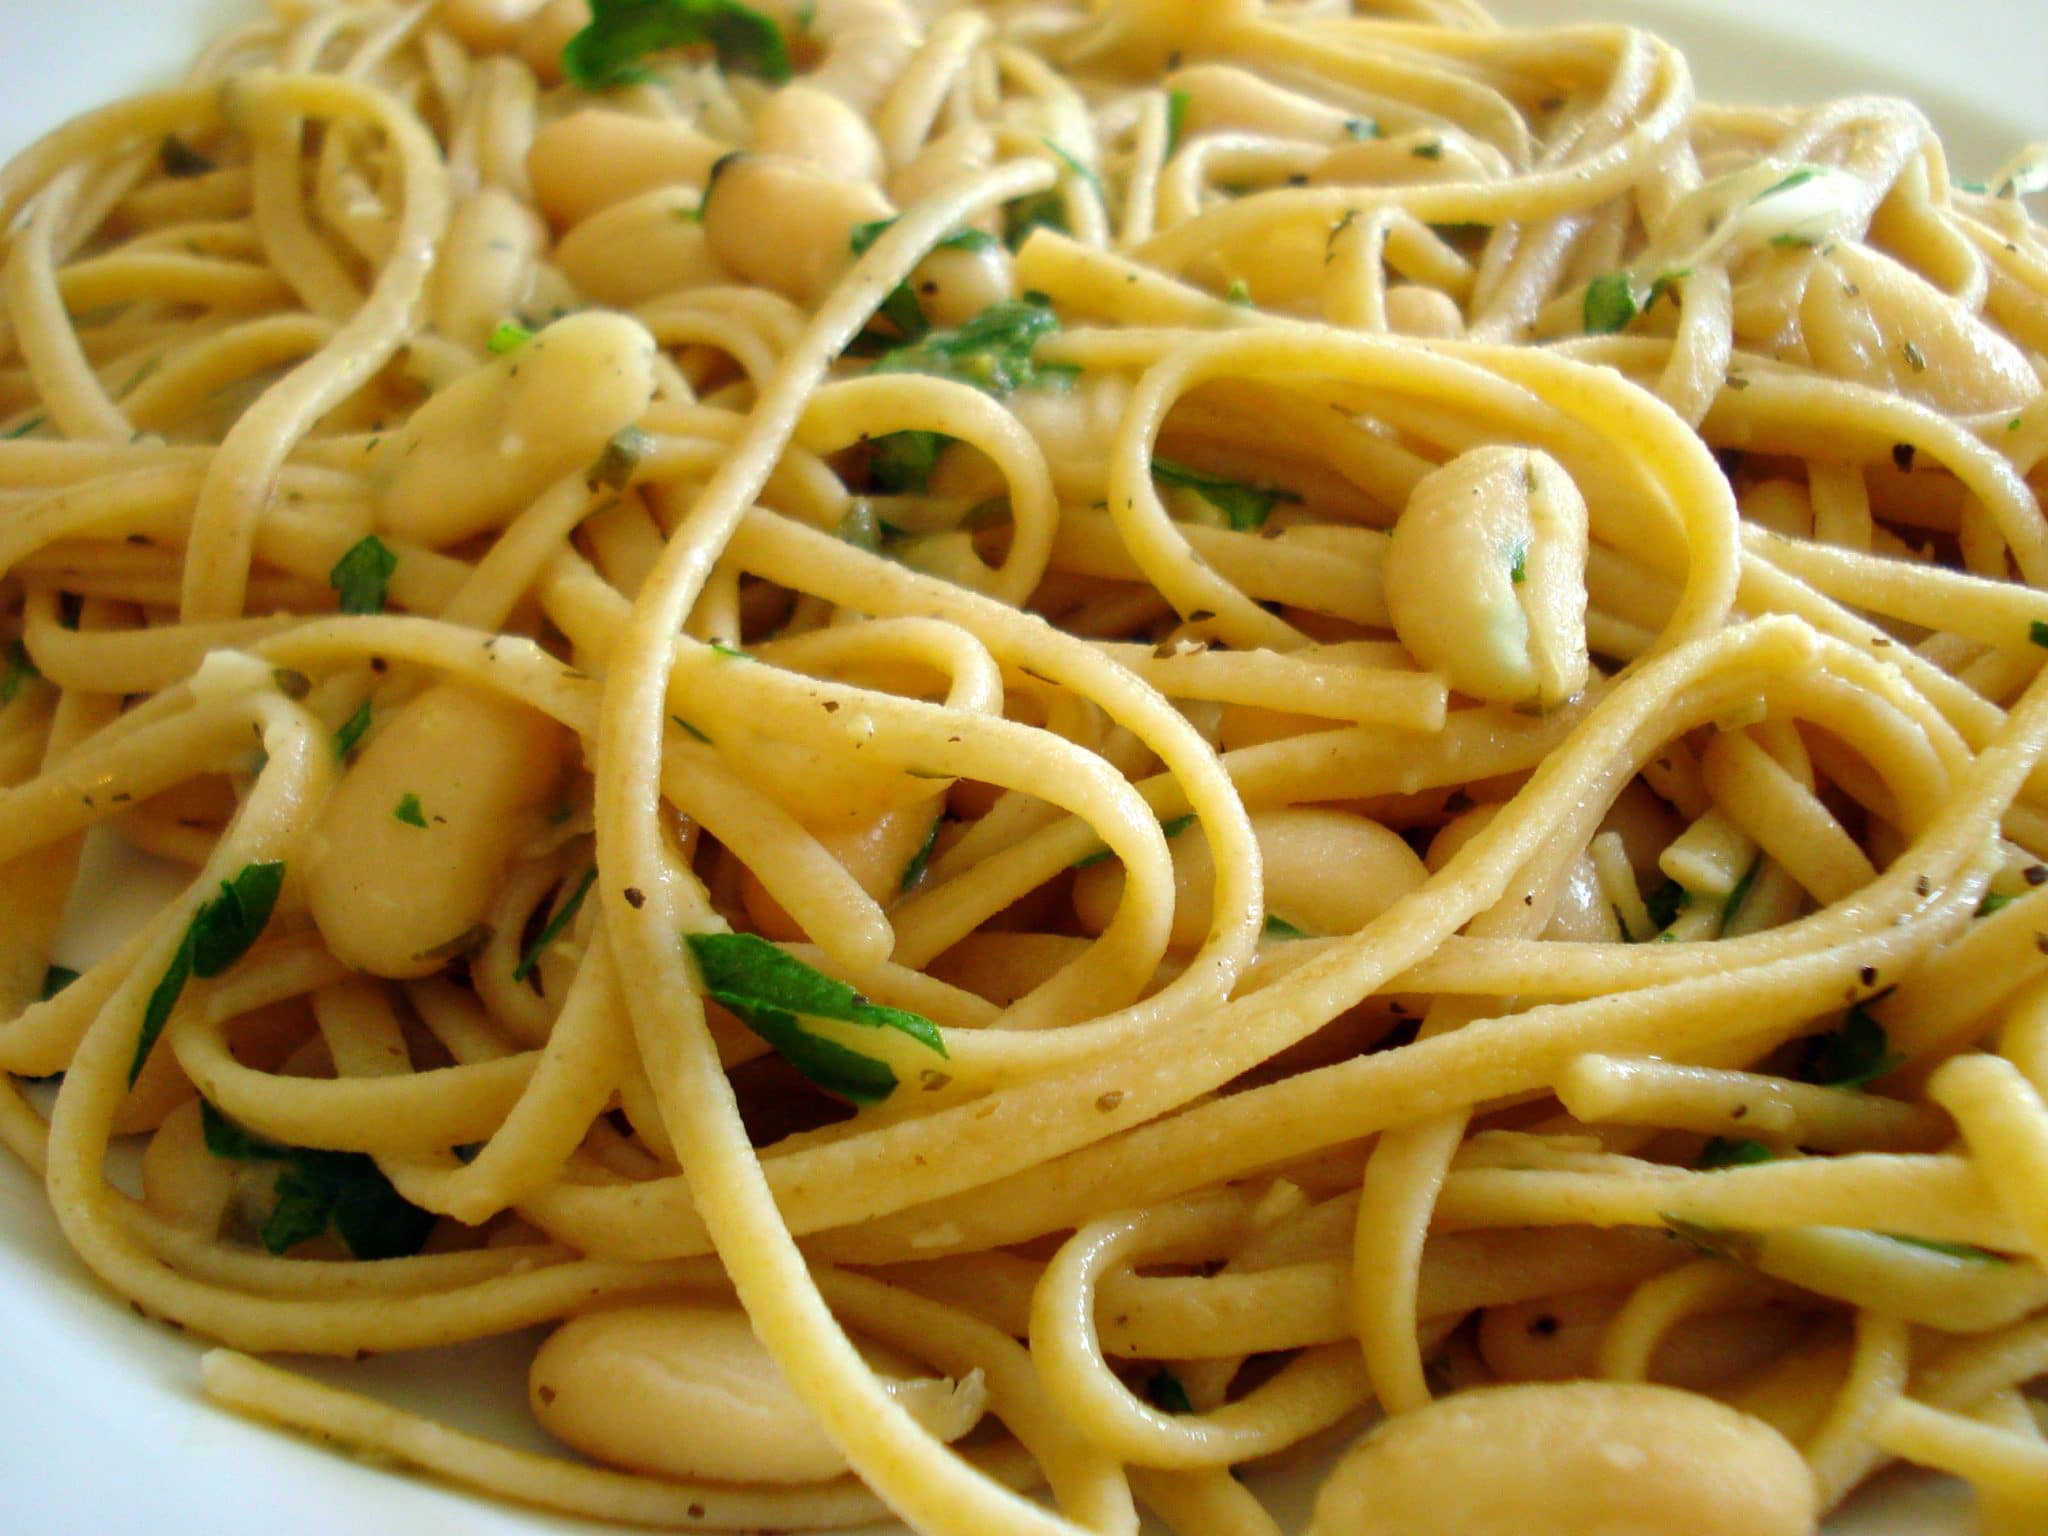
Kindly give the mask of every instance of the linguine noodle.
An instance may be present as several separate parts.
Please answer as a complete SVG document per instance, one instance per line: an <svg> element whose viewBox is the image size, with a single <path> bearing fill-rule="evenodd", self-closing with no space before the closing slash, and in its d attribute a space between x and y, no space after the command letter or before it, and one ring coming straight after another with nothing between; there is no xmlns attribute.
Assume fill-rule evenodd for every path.
<svg viewBox="0 0 2048 1536"><path fill-rule="evenodd" d="M1786 112L1701 103L1676 51L1619 26L1504 31L1470 1L1021 4L281 0L208 46L183 83L78 117L0 170L0 625L0 1139L37 1171L79 1260L140 1310L215 1341L202 1381L219 1403L544 1509L653 1527L818 1529L897 1518L927 1533L1135 1532L1141 1508L1184 1536L1277 1532L1237 1471L1341 1434L1314 1532L1803 1532L1894 1459L1963 1475L1996 1532L2048 1519L2048 1450L2027 1385L2048 1373L2048 420L2048 241L2025 204L2048 176L2038 152L1966 184L1914 107L1874 96ZM539 1327L530 1407L567 1455L496 1444L255 1358L418 1350ZM183 895L81 976L50 964L85 837L108 833L189 873Z"/></svg>

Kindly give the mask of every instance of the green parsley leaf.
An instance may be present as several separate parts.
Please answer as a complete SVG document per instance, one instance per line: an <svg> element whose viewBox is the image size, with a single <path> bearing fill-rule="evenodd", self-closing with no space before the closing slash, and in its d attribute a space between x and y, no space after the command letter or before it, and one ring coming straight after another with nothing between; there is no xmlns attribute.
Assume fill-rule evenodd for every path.
<svg viewBox="0 0 2048 1536"><path fill-rule="evenodd" d="M711 640L708 647L717 655L726 659L748 661L753 659L746 651L717 640Z"/></svg>
<svg viewBox="0 0 2048 1536"><path fill-rule="evenodd" d="M991 248L997 243L993 237L978 229L966 228L949 234L937 241L934 248L977 252ZM851 231L849 242L852 253L856 256L864 255L880 236L896 223L899 216L892 216L858 225Z"/></svg>
<svg viewBox="0 0 2048 1536"><path fill-rule="evenodd" d="M1995 892L1987 892L1982 899L1973 916L1980 918L1991 916L2018 898L2013 896Z"/></svg>
<svg viewBox="0 0 2048 1536"><path fill-rule="evenodd" d="M286 866L281 862L257 862L245 866L231 880L220 882L220 894L199 904L166 971L147 1001L142 1027L129 1074L130 1085L136 1081L191 975L208 979L221 975L244 956L267 925L283 882Z"/></svg>
<svg viewBox="0 0 2048 1536"><path fill-rule="evenodd" d="M27 419L4 434L5 440L21 440L44 425L47 420L44 416L38 415Z"/></svg>
<svg viewBox="0 0 2048 1536"><path fill-rule="evenodd" d="M688 735L699 742L708 745L712 745L712 739L704 732L689 721L678 715L671 715L669 719ZM564 817L566 820L566 807Z"/></svg>
<svg viewBox="0 0 2048 1536"><path fill-rule="evenodd" d="M1280 940L1292 940L1305 938L1309 936L1305 931L1282 918L1269 912L1264 919L1263 936Z"/></svg>
<svg viewBox="0 0 2048 1536"><path fill-rule="evenodd" d="M555 911L523 954L513 972L513 981L524 981L538 963L542 955L568 926L582 906L595 879L597 871L593 865L568 897Z"/></svg>
<svg viewBox="0 0 2048 1536"><path fill-rule="evenodd" d="M80 972L67 966L52 964L47 967L39 995L40 1000L46 1001L52 999L79 978Z"/></svg>
<svg viewBox="0 0 2048 1536"><path fill-rule="evenodd" d="M22 639L16 636L6 648L4 671L0 671L0 706L11 704L18 696L26 683L41 676L29 654Z"/></svg>
<svg viewBox="0 0 2048 1536"><path fill-rule="evenodd" d="M372 723L372 704L366 698L336 731L333 740L336 758L346 759L358 744Z"/></svg>
<svg viewBox="0 0 2048 1536"><path fill-rule="evenodd" d="M944 824L944 816L934 817L930 830L917 851L907 863L899 880L898 887L899 894L908 893L921 881L929 865L940 832Z"/></svg>
<svg viewBox="0 0 2048 1536"><path fill-rule="evenodd" d="M1155 1373L1146 1384L1146 1395L1155 1407L1169 1414L1191 1414L1195 1409L1183 1383L1170 1372L1162 1369Z"/></svg>
<svg viewBox="0 0 2048 1536"><path fill-rule="evenodd" d="M1889 1233L1880 1234L1891 1241L1951 1258L1983 1263L2010 1264L2011 1260L2006 1256L1974 1245L1945 1242Z"/></svg>
<svg viewBox="0 0 2048 1536"><path fill-rule="evenodd" d="M614 490L623 490L629 483L641 463L653 450L652 438L636 427L627 427L614 435L586 473L586 478L593 488L601 486Z"/></svg>
<svg viewBox="0 0 2048 1536"><path fill-rule="evenodd" d="M1211 475L1171 460L1156 456L1152 459L1152 474L1163 484L1190 489L1224 513L1231 528L1237 531L1253 531L1263 526L1278 502L1301 502L1299 494L1280 489L1265 490Z"/></svg>
<svg viewBox="0 0 2048 1536"><path fill-rule="evenodd" d="M1762 1163L1774 1160L1775 1154L1762 1143L1751 1139L1734 1139L1715 1137L1704 1146L1695 1163L1695 1167L1703 1172Z"/></svg>
<svg viewBox="0 0 2048 1536"><path fill-rule="evenodd" d="M1431 140L1414 146L1410 152L1414 157L1433 161L1442 159L1445 151L1441 141Z"/></svg>
<svg viewBox="0 0 2048 1536"><path fill-rule="evenodd" d="M400 798L393 812L395 819L410 826L425 829L428 825L421 802L417 794L407 791Z"/></svg>
<svg viewBox="0 0 2048 1536"><path fill-rule="evenodd" d="M1351 117L1344 122L1344 131L1352 141L1361 141L1380 138L1384 135L1379 124L1373 119L1365 117Z"/></svg>
<svg viewBox="0 0 2048 1536"><path fill-rule="evenodd" d="M2048 623L2040 620L2030 621L2029 638L2032 644L2043 647L2048 649Z"/></svg>
<svg viewBox="0 0 2048 1536"><path fill-rule="evenodd" d="M867 444L870 481L876 489L894 493L921 494L925 492L941 451L954 440L946 435L920 429L912 429L879 435L870 439Z"/></svg>
<svg viewBox="0 0 2048 1536"><path fill-rule="evenodd" d="M1058 320L1044 295L1028 294L1022 298L998 301L956 329L933 331L915 345L897 348L883 355L874 366L874 372L913 372L930 374L963 382L998 397L1036 382L1038 374L1031 353L1038 340L1060 328Z"/></svg>
<svg viewBox="0 0 2048 1536"><path fill-rule="evenodd" d="M359 1260L405 1257L420 1252L438 1218L404 1200L367 1154L282 1147L251 1135L201 1100L203 1137L210 1154L229 1161L282 1163L274 1188L277 1199L259 1234L266 1249L275 1255L325 1234L331 1225Z"/></svg>
<svg viewBox="0 0 2048 1536"><path fill-rule="evenodd" d="M1658 929L1668 928L1680 911L1690 905L1691 897L1682 885L1668 879L1645 898L1645 905L1652 922Z"/></svg>
<svg viewBox="0 0 2048 1536"><path fill-rule="evenodd" d="M586 90L602 90L648 78L640 62L649 55L670 49L708 43L714 48L720 68L729 73L749 73L777 85L790 79L793 72L786 40L772 18L734 0L591 0L592 21L569 40L561 55L564 72L572 83Z"/></svg>
<svg viewBox="0 0 2048 1536"><path fill-rule="evenodd" d="M1160 830L1164 838L1170 840L1179 835L1195 823L1198 818L1190 813L1162 822ZM1069 867L1073 869L1082 869L1105 861L1115 856L1110 849L1102 848L1073 862Z"/></svg>
<svg viewBox="0 0 2048 1536"><path fill-rule="evenodd" d="M923 339L930 332L930 324L916 295L908 283L900 283L883 299L876 312L889 322L904 341L914 343Z"/></svg>
<svg viewBox="0 0 2048 1536"><path fill-rule="evenodd" d="M534 332L526 327L510 321L499 323L487 339L487 348L494 355L502 355L515 350L532 339Z"/></svg>
<svg viewBox="0 0 2048 1536"><path fill-rule="evenodd" d="M176 135L168 135L159 146L158 162L163 174L172 179L188 179L208 174L218 169L217 162L195 150Z"/></svg>
<svg viewBox="0 0 2048 1536"><path fill-rule="evenodd" d="M898 1082L889 1064L863 1055L804 1029L800 1017L831 1019L864 1027L893 1029L912 1038L943 1058L948 1055L939 1027L921 1015L870 1003L851 987L808 966L774 944L753 934L702 933L685 935L708 996L723 1005L812 1082L853 1102L872 1102L889 1096Z"/></svg>
<svg viewBox="0 0 2048 1536"><path fill-rule="evenodd" d="M1820 168L1808 166L1797 169L1756 195L1752 202L1759 202L1785 191L1798 187L1818 177L1821 173Z"/></svg>
<svg viewBox="0 0 2048 1536"><path fill-rule="evenodd" d="M1167 103L1165 157L1170 159L1176 152L1183 139L1188 112L1191 104L1191 95L1186 89L1176 89L1168 92Z"/></svg>
<svg viewBox="0 0 2048 1536"><path fill-rule="evenodd" d="M1528 544L1526 539L1519 539L1514 542L1509 551L1509 571L1511 584L1517 585L1525 584L1527 577Z"/></svg>
<svg viewBox="0 0 2048 1536"><path fill-rule="evenodd" d="M329 584L339 595L339 606L342 614L373 615L383 612L387 601L389 582L396 568L398 558L378 537L370 534L351 547L330 570Z"/></svg>
<svg viewBox="0 0 2048 1536"><path fill-rule="evenodd" d="M1253 298L1248 284L1241 278L1232 280L1224 296L1226 303L1243 307L1250 307L1253 303Z"/></svg>
<svg viewBox="0 0 2048 1536"><path fill-rule="evenodd" d="M1799 1079L1824 1086L1858 1089L1892 1069L1897 1063L1890 1053L1887 1032L1864 1005L1851 1006L1840 1029L1808 1038L1799 1072Z"/></svg>
<svg viewBox="0 0 2048 1536"><path fill-rule="evenodd" d="M1721 928L1724 933L1732 924L1741 911L1752 889L1763 860L1760 855L1754 859L1724 901L1721 916Z"/></svg>
<svg viewBox="0 0 2048 1536"><path fill-rule="evenodd" d="M1914 342L1907 340L1901 344L1901 353L1908 366L1915 372L1924 372L1928 365L1924 355Z"/></svg>
<svg viewBox="0 0 2048 1536"><path fill-rule="evenodd" d="M1625 328L1638 312L1628 276L1624 273L1608 273L1595 278L1588 284L1583 301L1583 327L1586 333L1596 335L1612 334Z"/></svg>
<svg viewBox="0 0 2048 1536"><path fill-rule="evenodd" d="M1020 249L1034 230L1043 227L1062 234L1072 233L1067 217L1065 197L1057 186L1007 203L1004 216L1005 242L1012 250Z"/></svg>
<svg viewBox="0 0 2048 1536"><path fill-rule="evenodd" d="M1075 175L1087 183L1101 201L1107 203L1107 194L1097 173L1083 163L1073 154L1049 138L1041 137L1041 142Z"/></svg>

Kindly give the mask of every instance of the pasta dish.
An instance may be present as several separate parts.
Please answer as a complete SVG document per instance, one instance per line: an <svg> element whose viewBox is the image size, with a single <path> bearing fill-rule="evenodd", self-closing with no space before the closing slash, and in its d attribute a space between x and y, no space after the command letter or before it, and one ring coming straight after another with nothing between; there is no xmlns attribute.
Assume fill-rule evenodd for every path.
<svg viewBox="0 0 2048 1536"><path fill-rule="evenodd" d="M1278 1535L1245 1470L1332 1454L1311 1536L1768 1536L1803 1532L1896 1461L1962 1476L2000 1536L2047 1523L2048 1116L2048 235L2030 214L2048 149L1962 180L1917 108L1876 96L1787 111L1705 103L1671 46L1618 25L1505 30L1470 0L758 0L274 0L165 87L78 116L0 169L0 1140L37 1173L76 1259L136 1310L204 1338L203 1390L216 1404L523 1505L650 1528L814 1530L896 1519L926 1536ZM264 1356L362 1357L526 1333L540 1452L455 1428ZM88 833L180 867L181 895L80 975L53 961Z"/></svg>

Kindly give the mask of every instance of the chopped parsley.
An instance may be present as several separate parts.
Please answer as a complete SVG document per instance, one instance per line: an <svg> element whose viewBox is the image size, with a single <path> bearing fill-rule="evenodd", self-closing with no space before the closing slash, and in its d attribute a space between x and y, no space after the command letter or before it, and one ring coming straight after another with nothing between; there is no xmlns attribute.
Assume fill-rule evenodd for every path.
<svg viewBox="0 0 2048 1536"><path fill-rule="evenodd" d="M1195 823L1198 818L1190 812L1163 822L1160 828L1162 837L1168 840L1175 838ZM1108 860L1115 855L1107 848L1101 848L1073 862L1069 867L1075 869L1083 869Z"/></svg>
<svg viewBox="0 0 2048 1536"><path fill-rule="evenodd" d="M486 346L493 355L503 355L515 350L532 339L535 332L510 320L499 324L488 337Z"/></svg>
<svg viewBox="0 0 2048 1536"><path fill-rule="evenodd" d="M869 439L867 446L870 483L877 489L894 493L922 494L928 489L930 477L941 451L954 440L945 434L919 429L910 429L886 434Z"/></svg>
<svg viewBox="0 0 2048 1536"><path fill-rule="evenodd" d="M336 758L346 759L358 744L370 726L372 719L372 705L366 698L336 731L333 740Z"/></svg>
<svg viewBox="0 0 2048 1536"><path fill-rule="evenodd" d="M919 372L956 380L997 396L1038 383L1041 373L1031 355L1037 341L1060 328L1058 320L1044 295L1029 294L994 303L958 328L934 331L915 344L884 353L874 366L876 372Z"/></svg>
<svg viewBox="0 0 2048 1536"><path fill-rule="evenodd" d="M1987 892L1983 897L1973 915L1979 918L1992 916L2018 898L2013 896L1995 892Z"/></svg>
<svg viewBox="0 0 2048 1536"><path fill-rule="evenodd" d="M1798 1075L1801 1080L1823 1086L1859 1089L1899 1064L1890 1052L1887 1032L1864 1005L1850 1007L1839 1029L1807 1039Z"/></svg>
<svg viewBox="0 0 2048 1536"><path fill-rule="evenodd" d="M1291 940L1309 937L1306 931L1269 912L1264 919L1263 936L1280 940Z"/></svg>
<svg viewBox="0 0 2048 1536"><path fill-rule="evenodd" d="M201 1115L205 1144L214 1157L241 1162L275 1162L281 1165L274 1187L275 1203L258 1234L267 1252L280 1255L300 1243L322 1236L332 1227L359 1260L377 1260L411 1256L422 1249L438 1218L403 1199L368 1154L282 1147L250 1135L202 1099Z"/></svg>
<svg viewBox="0 0 2048 1536"><path fill-rule="evenodd" d="M1955 1259L1981 1263L2008 1264L2012 1261L2005 1256L1974 1245L1944 1242L1891 1233L1880 1234L1893 1242Z"/></svg>
<svg viewBox="0 0 2048 1536"><path fill-rule="evenodd" d="M1660 930L1668 928L1680 911L1690 905L1691 894L1676 881L1667 879L1645 898L1645 906L1652 923Z"/></svg>
<svg viewBox="0 0 2048 1536"><path fill-rule="evenodd" d="M1512 585L1521 585L1526 583L1527 577L1528 544L1527 539L1518 539L1511 546L1509 552L1509 574Z"/></svg>
<svg viewBox="0 0 2048 1536"><path fill-rule="evenodd" d="M712 745L712 738L685 718L678 715L671 715L670 719L677 727L695 740L706 745ZM567 820L567 811L565 806L562 820Z"/></svg>
<svg viewBox="0 0 2048 1536"><path fill-rule="evenodd" d="M37 415L27 419L4 434L5 440L21 440L44 425L46 421L45 416Z"/></svg>
<svg viewBox="0 0 2048 1536"><path fill-rule="evenodd" d="M1706 1143L1695 1162L1695 1167L1702 1171L1712 1171L1773 1161L1775 1155L1762 1143L1752 1139L1735 1139L1716 1137Z"/></svg>
<svg viewBox="0 0 2048 1536"><path fill-rule="evenodd" d="M524 981L537 965L541 957L573 920L586 898L594 882L597 872L594 864L585 874L568 898L559 906L523 953L513 972L513 981Z"/></svg>
<svg viewBox="0 0 2048 1536"><path fill-rule="evenodd" d="M566 43L560 59L569 81L586 90L602 90L648 79L642 61L651 54L691 45L710 44L722 71L754 75L776 85L790 79L793 73L787 42L771 17L733 0L591 0L592 21Z"/></svg>
<svg viewBox="0 0 2048 1536"><path fill-rule="evenodd" d="M1344 131L1352 141L1364 141L1383 137L1382 129L1375 119L1365 117L1351 117L1344 122Z"/></svg>
<svg viewBox="0 0 2048 1536"><path fill-rule="evenodd" d="M1639 312L1627 273L1605 273L1588 283L1583 302L1583 327L1587 334L1601 335L1615 333L1625 328Z"/></svg>
<svg viewBox="0 0 2048 1536"><path fill-rule="evenodd" d="M1226 303L1243 307L1250 307L1253 303L1253 297L1248 284L1241 277L1232 280L1224 296Z"/></svg>
<svg viewBox="0 0 2048 1536"><path fill-rule="evenodd" d="M1184 89L1174 89L1167 94L1165 157L1170 159L1176 152L1183 139L1191 98L1190 93Z"/></svg>
<svg viewBox="0 0 2048 1536"><path fill-rule="evenodd" d="M1097 174L1070 152L1049 138L1041 137L1041 141L1072 173L1090 186L1101 201L1107 203L1107 194Z"/></svg>
<svg viewBox="0 0 2048 1536"><path fill-rule="evenodd" d="M6 648L4 670L0 670L0 706L11 704L20 694L26 683L41 676L28 653L23 640L17 636Z"/></svg>
<svg viewBox="0 0 2048 1536"><path fill-rule="evenodd" d="M934 818L930 829L917 851L907 863L898 882L898 894L908 893L919 884L927 870L945 818L941 816Z"/></svg>
<svg viewBox="0 0 2048 1536"><path fill-rule="evenodd" d="M939 1027L919 1014L873 1004L849 986L810 967L767 940L754 935L727 933L694 933L684 938L700 972L706 995L724 1006L807 1079L829 1092L860 1104L888 1098L898 1084L890 1065L804 1029L802 1018L829 1019L868 1028L897 1030L944 1058L948 1055Z"/></svg>
<svg viewBox="0 0 2048 1536"><path fill-rule="evenodd" d="M257 862L245 866L230 880L220 882L220 894L198 905L165 973L148 999L128 1079L135 1083L190 977L213 978L223 974L247 953L268 923L284 879L285 865L281 862Z"/></svg>
<svg viewBox="0 0 2048 1536"><path fill-rule="evenodd" d="M1410 152L1414 157L1432 161L1440 160L1444 154L1444 147L1441 141L1431 140L1414 146Z"/></svg>
<svg viewBox="0 0 2048 1536"><path fill-rule="evenodd" d="M622 491L629 483L642 462L653 450L652 438L636 427L628 427L613 435L585 475L592 488L601 487Z"/></svg>
<svg viewBox="0 0 2048 1536"><path fill-rule="evenodd" d="M2029 638L2032 644L2043 647L2048 649L2048 623L2040 620L2030 621Z"/></svg>
<svg viewBox="0 0 2048 1536"><path fill-rule="evenodd" d="M350 547L330 571L329 584L339 595L339 609L343 614L372 615L383 612L388 598L389 583L397 565L397 556L377 537L371 534Z"/></svg>
<svg viewBox="0 0 2048 1536"><path fill-rule="evenodd" d="M1818 177L1821 173L1820 168L1808 166L1793 171L1780 180L1756 195L1752 202L1759 202L1785 191L1798 187Z"/></svg>
<svg viewBox="0 0 2048 1536"><path fill-rule="evenodd" d="M1751 863L1724 901L1721 916L1721 928L1724 933L1734 922L1746 903L1763 862L1760 854Z"/></svg>
<svg viewBox="0 0 2048 1536"><path fill-rule="evenodd" d="M1056 186L1007 203L1004 216L1005 242L1012 250L1020 249L1034 230L1043 227L1062 234L1071 233L1064 196Z"/></svg>
<svg viewBox="0 0 2048 1536"><path fill-rule="evenodd" d="M1908 366L1915 372L1924 372L1928 365L1924 355L1914 342L1907 340L1901 344L1901 353Z"/></svg>
<svg viewBox="0 0 2048 1536"><path fill-rule="evenodd" d="M55 997L79 978L80 972L72 968L57 964L47 966L39 994L39 1000L47 1001Z"/></svg>
<svg viewBox="0 0 2048 1536"><path fill-rule="evenodd" d="M394 818L404 824L425 830L428 824L418 795L407 791L400 798L393 812Z"/></svg>
<svg viewBox="0 0 2048 1536"><path fill-rule="evenodd" d="M950 233L936 242L934 249L944 249L977 252L991 248L997 243L993 237L980 230L967 228ZM855 257L865 254L882 235L899 220L897 215L857 225L851 231L849 241L850 248Z"/></svg>
<svg viewBox="0 0 2048 1536"><path fill-rule="evenodd" d="M159 144L158 163L164 175L173 179L189 179L208 174L218 169L217 163L209 157L195 150L177 135L169 135Z"/></svg>
<svg viewBox="0 0 2048 1536"><path fill-rule="evenodd" d="M885 297L877 311L891 323L903 341L916 342L928 335L930 325L917 295L908 282L901 282ZM894 216L855 226L848 241L854 256L863 255L886 230L897 221ZM992 237L976 229L962 229L941 239L934 248L973 251L983 250L995 244Z"/></svg>
<svg viewBox="0 0 2048 1536"><path fill-rule="evenodd" d="M1146 1395L1153 1405L1162 1411L1171 1414L1192 1414L1194 1407L1183 1383L1171 1372L1161 1369L1150 1378L1146 1385Z"/></svg>
<svg viewBox="0 0 2048 1536"><path fill-rule="evenodd" d="M1189 489L1222 512L1234 531L1253 531L1262 527L1280 501L1300 502L1299 494L1279 489L1262 489L1205 473L1174 461L1155 456L1152 461L1152 475L1162 484Z"/></svg>

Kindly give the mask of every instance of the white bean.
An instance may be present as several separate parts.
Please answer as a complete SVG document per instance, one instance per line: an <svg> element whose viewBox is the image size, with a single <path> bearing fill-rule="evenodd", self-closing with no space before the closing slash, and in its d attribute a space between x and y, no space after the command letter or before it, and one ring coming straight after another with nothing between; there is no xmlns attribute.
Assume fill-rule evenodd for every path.
<svg viewBox="0 0 2048 1536"><path fill-rule="evenodd" d="M806 162L782 156L736 155L722 161L705 194L702 217L712 252L728 269L747 282L773 289L800 303L814 304L837 282L854 260L850 241L857 226L889 217L895 211L872 183L834 177Z"/></svg>
<svg viewBox="0 0 2048 1536"><path fill-rule="evenodd" d="M383 725L339 783L318 824L307 891L309 908L331 953L352 969L395 978L428 975L446 962L439 950L482 922L507 861L536 832L569 755L570 736L547 717L499 696L442 683L419 695ZM425 826L400 817L404 806Z"/></svg>
<svg viewBox="0 0 2048 1536"><path fill-rule="evenodd" d="M1397 635L1422 664L1440 673L1451 687L1476 699L1548 707L1563 703L1582 690L1590 673L1585 629L1588 523L1585 502L1564 468L1542 451L1504 445L1469 449L1419 481L1390 538L1383 565L1384 595Z"/></svg>
<svg viewBox="0 0 2048 1536"><path fill-rule="evenodd" d="M1661 1386L1631 1383L1577 1382L1484 1388L1454 1394L1378 1427L1353 1449L1321 1490L1308 1536L1676 1536L1811 1536L1817 1525L1815 1482L1798 1452L1771 1426L1711 1399Z"/></svg>
<svg viewBox="0 0 2048 1536"><path fill-rule="evenodd" d="M538 205L557 229L575 226L604 209L653 189L683 185L695 190L703 187L714 165L733 148L683 123L593 108L564 117L541 129L535 136L526 163Z"/></svg>
<svg viewBox="0 0 2048 1536"><path fill-rule="evenodd" d="M573 1318L555 1331L537 1352L530 1371L530 1401L538 1422L563 1442L601 1461L659 1475L748 1483L800 1484L827 1481L848 1471L844 1458L790 1386L738 1308L661 1304L618 1308ZM942 1441L956 1440L978 1422L986 1408L987 1390L978 1370L958 1381L917 1375L911 1363L874 1345L861 1350L901 1405Z"/></svg>
<svg viewBox="0 0 2048 1536"><path fill-rule="evenodd" d="M486 187L459 205L453 214L436 268L430 296L434 323L445 337L480 350L498 325L519 311L531 293L536 263L544 245L545 231L533 212L500 187Z"/></svg>
<svg viewBox="0 0 2048 1536"><path fill-rule="evenodd" d="M808 162L829 175L845 179L874 181L882 174L884 159L880 144L865 119L837 95L800 82L784 86L765 101L755 115L753 148L756 153L783 155Z"/></svg>
<svg viewBox="0 0 2048 1536"><path fill-rule="evenodd" d="M1354 932L1427 878L1422 862L1399 836L1374 821L1345 812L1314 807L1256 811L1251 819L1261 850L1268 913L1307 932L1330 935ZM1213 911L1214 863L1201 829L1190 825L1168 841L1176 889L1170 942L1179 949L1192 949L1207 938ZM1082 869L1074 881L1074 906L1084 926L1096 933L1108 927L1124 891L1122 864L1105 860Z"/></svg>
<svg viewBox="0 0 2048 1536"><path fill-rule="evenodd" d="M578 224L559 242L554 259L582 295L604 304L629 308L661 294L730 282L729 275L711 253L698 213L696 192L681 187L656 189L614 204Z"/></svg>
<svg viewBox="0 0 2048 1536"><path fill-rule="evenodd" d="M621 315L592 311L568 316L437 393L398 430L382 439L370 464L378 483L377 510L382 527L429 545L443 546L502 525L553 483L596 460L611 437L637 420L653 397L655 341L640 324Z"/></svg>

